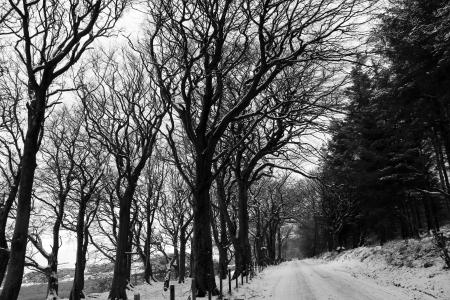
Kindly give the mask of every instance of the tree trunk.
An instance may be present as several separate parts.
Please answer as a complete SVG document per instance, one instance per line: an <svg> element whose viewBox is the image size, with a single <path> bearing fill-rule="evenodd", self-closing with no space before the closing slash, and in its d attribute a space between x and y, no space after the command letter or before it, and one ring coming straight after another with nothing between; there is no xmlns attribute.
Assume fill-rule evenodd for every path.
<svg viewBox="0 0 450 300"><path fill-rule="evenodd" d="M4 222L6 224L7 218L3 216L3 207L0 212L0 221L1 225L0 226L0 286L2 284L8 263L9 257L9 253L8 244L6 238L5 228L6 226L2 226Z"/></svg>
<svg viewBox="0 0 450 300"><path fill-rule="evenodd" d="M274 264L276 257L276 244L275 240L277 224L271 224L269 227L269 231L267 235L266 234L267 244L268 263L270 264Z"/></svg>
<svg viewBox="0 0 450 300"><path fill-rule="evenodd" d="M6 238L6 228L8 217L10 211L17 194L20 177L20 169L17 174L14 176L14 180L13 184L10 189L7 200L0 208L0 285L1 287L5 274L8 263L9 257L9 253L8 244Z"/></svg>
<svg viewBox="0 0 450 300"><path fill-rule="evenodd" d="M132 283L131 276L132 259L133 259L131 252L132 252L132 243L133 233L131 229L132 225L130 223L130 229L128 235L128 240L126 252L127 252L127 282L131 284Z"/></svg>
<svg viewBox="0 0 450 300"><path fill-rule="evenodd" d="M147 235L145 241L144 249L144 253L140 253L142 261L144 262L144 280L150 285L152 280L154 281L151 261L150 258L150 250L152 234L152 226L154 218L155 210L152 210L151 207L150 198L148 198L146 202L146 212L147 218L146 216ZM138 251L142 248L138 247ZM139 239L139 236L136 238Z"/></svg>
<svg viewBox="0 0 450 300"><path fill-rule="evenodd" d="M145 271L144 272L145 281L149 284L151 284L151 281L154 280L153 275L152 266L150 258L150 250L151 234L151 230L147 235L144 247L144 251L145 253L142 257L144 264ZM147 229L148 233L150 229Z"/></svg>
<svg viewBox="0 0 450 300"><path fill-rule="evenodd" d="M16 300L18 296L22 282L25 260L26 249L30 216L31 202L36 164L36 155L39 149L39 141L44 121L45 107L45 90L35 94L36 99L32 99L28 111L28 127L24 143L23 154L21 162L21 174L18 198L17 211L13 236L11 243L11 249L4 286L0 296L0 300Z"/></svg>
<svg viewBox="0 0 450 300"><path fill-rule="evenodd" d="M180 249L178 263L178 282L180 283L184 283L185 279L186 267L186 245L187 241L185 229L181 228L180 233Z"/></svg>
<svg viewBox="0 0 450 300"><path fill-rule="evenodd" d="M85 219L86 205L82 199L80 206L77 218L77 224L76 228L77 238L77 242L76 259L74 280L73 283L69 298L69 300L78 300L86 298L83 291L84 287L84 274L86 263L86 254L88 242L87 226L85 229Z"/></svg>
<svg viewBox="0 0 450 300"><path fill-rule="evenodd" d="M193 238L191 238L191 253L189 255L189 276L190 278L194 278L193 269L194 271L194 261L192 248L193 242Z"/></svg>
<svg viewBox="0 0 450 300"><path fill-rule="evenodd" d="M54 299L54 300L58 299L58 291L59 287L57 274L58 270L58 264L59 242L59 232L61 224L61 221L63 210L58 211L60 214L55 222L53 229L53 241L52 250L50 255L48 259L48 267L50 268L50 272L48 276L47 299ZM64 206L62 203L62 210Z"/></svg>
<svg viewBox="0 0 450 300"><path fill-rule="evenodd" d="M424 208L425 216L427 224L427 230L429 231L434 228L433 227L431 215L430 209L428 201L428 198L424 196L422 196L422 203Z"/></svg>
<svg viewBox="0 0 450 300"><path fill-rule="evenodd" d="M439 231L440 225L439 218L438 213L439 215L439 210L437 202L435 198L431 196L430 198L429 196L430 207L431 213L433 220L433 229Z"/></svg>
<svg viewBox="0 0 450 300"><path fill-rule="evenodd" d="M221 279L226 279L227 277L228 258L227 247L228 241L226 229L226 222L224 214L222 210L221 209L219 213L220 229L220 242L217 246L219 251L219 275Z"/></svg>
<svg viewBox="0 0 450 300"><path fill-rule="evenodd" d="M419 200L415 199L414 200L414 211L416 219L418 229L419 229L423 228L422 221L420 214L420 210L417 201Z"/></svg>
<svg viewBox="0 0 450 300"><path fill-rule="evenodd" d="M211 290L214 294L218 294L217 288L215 282L213 265L212 252L211 219L211 204L209 190L210 192L212 174L211 169L212 165L211 160L200 155L196 160L196 178L195 187L193 195L193 242L192 246L193 266L193 276L195 279L197 296L204 297Z"/></svg>
<svg viewBox="0 0 450 300"><path fill-rule="evenodd" d="M262 249L264 242L264 238L265 232L264 234L261 222L261 218L259 209L257 209L256 212L256 231L254 243L255 257L255 261L258 266L261 266L263 263L263 254Z"/></svg>
<svg viewBox="0 0 450 300"><path fill-rule="evenodd" d="M60 241L60 229L64 212L65 207L65 203L69 189L68 190L68 186L63 193L58 196L59 203L58 204L58 213L53 228L53 242L51 254L48 260L48 265L50 268L50 272L48 280L47 298L52 299L58 299L58 288L59 288L57 275L58 269L59 239Z"/></svg>
<svg viewBox="0 0 450 300"><path fill-rule="evenodd" d="M59 299L58 294L58 287L59 289L57 273L58 271L58 258L57 254L58 250L56 250L56 254L53 250L48 260L48 265L50 269L50 271L48 275L47 300L55 300Z"/></svg>
<svg viewBox="0 0 450 300"><path fill-rule="evenodd" d="M174 255L175 261L174 278L178 278L179 276L179 255L178 242L178 238L177 238L174 244Z"/></svg>
<svg viewBox="0 0 450 300"><path fill-rule="evenodd" d="M448 176L446 168L444 154L442 150L442 144L436 132L434 131L433 145L435 150L436 163L438 168L439 174L439 176L443 190L450 192L450 185Z"/></svg>
<svg viewBox="0 0 450 300"><path fill-rule="evenodd" d="M450 137L448 121L448 120L443 119L440 123L440 129L441 135L443 142L444 147L446 156L447 156L447 163L449 163L450 165Z"/></svg>
<svg viewBox="0 0 450 300"><path fill-rule="evenodd" d="M120 201L119 222L119 232L118 237L114 270L111 290L108 299L116 300L117 299L126 300L127 298L126 292L129 276L129 271L128 254L125 253L129 251L130 214L132 198L135 190L135 183L129 181L129 185Z"/></svg>
<svg viewBox="0 0 450 300"><path fill-rule="evenodd" d="M242 273L245 275L250 267L251 265L251 248L249 240L249 224L248 201L248 184L245 178L238 181L238 191L239 201L238 208L239 230L238 236L239 244L239 263L237 262L235 275L233 277L237 276ZM238 257L236 252L236 257Z"/></svg>
<svg viewBox="0 0 450 300"><path fill-rule="evenodd" d="M277 246L278 250L277 260L278 263L282 261L282 243L281 230L281 226L278 226L277 233Z"/></svg>
<svg viewBox="0 0 450 300"><path fill-rule="evenodd" d="M226 279L228 275L228 254L227 252L228 246L227 221L228 216L227 213L227 205L226 194L223 177L223 173L215 177L216 178L217 198L219 206L219 221L220 233L214 233L214 236L219 253L219 275L221 279ZM234 229L228 228L230 235L232 230Z"/></svg>

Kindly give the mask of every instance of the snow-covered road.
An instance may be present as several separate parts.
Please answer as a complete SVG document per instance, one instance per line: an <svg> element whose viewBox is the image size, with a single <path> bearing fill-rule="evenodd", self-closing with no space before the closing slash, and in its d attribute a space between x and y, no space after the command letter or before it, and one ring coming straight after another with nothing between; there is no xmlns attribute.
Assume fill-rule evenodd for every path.
<svg viewBox="0 0 450 300"><path fill-rule="evenodd" d="M266 282L264 299L289 300L326 300L330 299L337 300L388 300L392 299L399 300L409 300L412 298L403 293L400 288L379 286L373 281L369 279L356 279L346 272L337 268L332 267L327 264L323 264L307 261L293 261L284 263L276 268L270 268L261 279ZM434 299L425 295L422 299Z"/></svg>

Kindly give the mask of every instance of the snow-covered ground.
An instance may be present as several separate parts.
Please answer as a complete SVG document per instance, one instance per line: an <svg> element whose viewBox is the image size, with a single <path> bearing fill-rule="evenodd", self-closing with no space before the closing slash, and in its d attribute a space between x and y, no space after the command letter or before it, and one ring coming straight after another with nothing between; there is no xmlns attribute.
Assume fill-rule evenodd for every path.
<svg viewBox="0 0 450 300"><path fill-rule="evenodd" d="M285 262L278 266L272 266L267 268L247 284L235 289L235 283L232 284L233 288L231 296L228 292L228 284L224 280L224 299L241 299L310 300L365 300L402 300L421 299L425 300L438 299L450 299L450 294L444 288L443 292L434 293L428 290L419 290L413 286L418 282L422 282L423 278L418 273L416 278L411 277L411 273L407 271L403 277L403 267L395 271L378 267L379 272L364 266L364 262L357 262L347 256L346 258L329 261L322 259L314 259ZM169 293L162 290L162 283L138 286L135 291L128 293L129 299L134 299L134 293L138 291L142 299L158 300L169 299ZM176 299L186 300L190 295L190 282L183 284L174 283ZM443 271L442 276L427 278L436 285L440 284L443 289L450 281L450 277L447 271ZM88 299L107 300L108 293L90 295ZM399 282L408 282L411 284L396 284Z"/></svg>
<svg viewBox="0 0 450 300"><path fill-rule="evenodd" d="M433 244L431 237L424 237L420 240L401 240L389 242L383 246L361 247L339 253L326 253L319 258L286 262L276 266L270 266L260 273L247 284L241 286L239 280L239 288L235 289L235 282L232 283L232 295L228 294L228 281L223 281L225 299L232 299L317 300L365 300L410 300L415 299L426 300L435 299L450 300L450 270L443 269L444 264ZM139 293L142 300L150 299L157 300L169 299L169 291L163 292L163 283L155 283L151 285L140 285L128 293L129 299L134 299L134 294ZM175 299L186 300L190 297L190 280L183 284L171 283L175 285ZM108 293L90 294L88 299L107 300ZM446 235L450 235L450 228L445 228Z"/></svg>
<svg viewBox="0 0 450 300"><path fill-rule="evenodd" d="M450 300L450 270L445 270L443 260L439 257L439 253L433 245L431 237L425 237L420 240L414 240L416 239L392 241L383 246L367 247L362 247L347 251L337 255L329 253L314 261L317 263L325 263L331 267L344 270L357 279L371 279L378 284L382 286L393 286L402 288L407 295L412 299L426 299L427 295L433 299Z"/></svg>

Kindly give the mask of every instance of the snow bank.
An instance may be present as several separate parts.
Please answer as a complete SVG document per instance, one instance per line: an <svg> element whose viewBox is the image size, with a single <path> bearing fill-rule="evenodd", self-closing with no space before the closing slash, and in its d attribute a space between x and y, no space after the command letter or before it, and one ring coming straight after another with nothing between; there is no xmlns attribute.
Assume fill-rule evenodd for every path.
<svg viewBox="0 0 450 300"><path fill-rule="evenodd" d="M437 299L450 300L450 270L445 270L443 261L433 243L432 237L425 236L420 239L397 240L389 242L382 246L365 247L361 247L339 253L326 253L320 256L318 259L326 261L338 268L342 268L349 272L356 278L364 277L368 277L373 279L381 285L391 285L403 288L408 291L413 299L421 299L421 295L428 295ZM450 237L450 225L443 228L445 236Z"/></svg>

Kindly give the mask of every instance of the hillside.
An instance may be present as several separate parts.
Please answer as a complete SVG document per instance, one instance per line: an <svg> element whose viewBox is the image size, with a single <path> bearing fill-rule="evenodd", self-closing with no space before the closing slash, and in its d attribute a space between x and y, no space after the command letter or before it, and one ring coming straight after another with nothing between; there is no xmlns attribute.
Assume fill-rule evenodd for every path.
<svg viewBox="0 0 450 300"><path fill-rule="evenodd" d="M403 288L413 299L421 299L426 295L430 296L437 299L450 299L450 270L444 268L444 262L439 255L439 252L434 245L432 237L428 235L423 237L419 240L415 239L399 240L391 241L381 246L361 247L339 253L333 252L328 252L320 256L317 260L326 262L331 265L344 269L350 273L356 278L370 278L374 280L379 284L385 286L394 286ZM449 241L450 239L450 226L446 225L443 229L444 234Z"/></svg>

